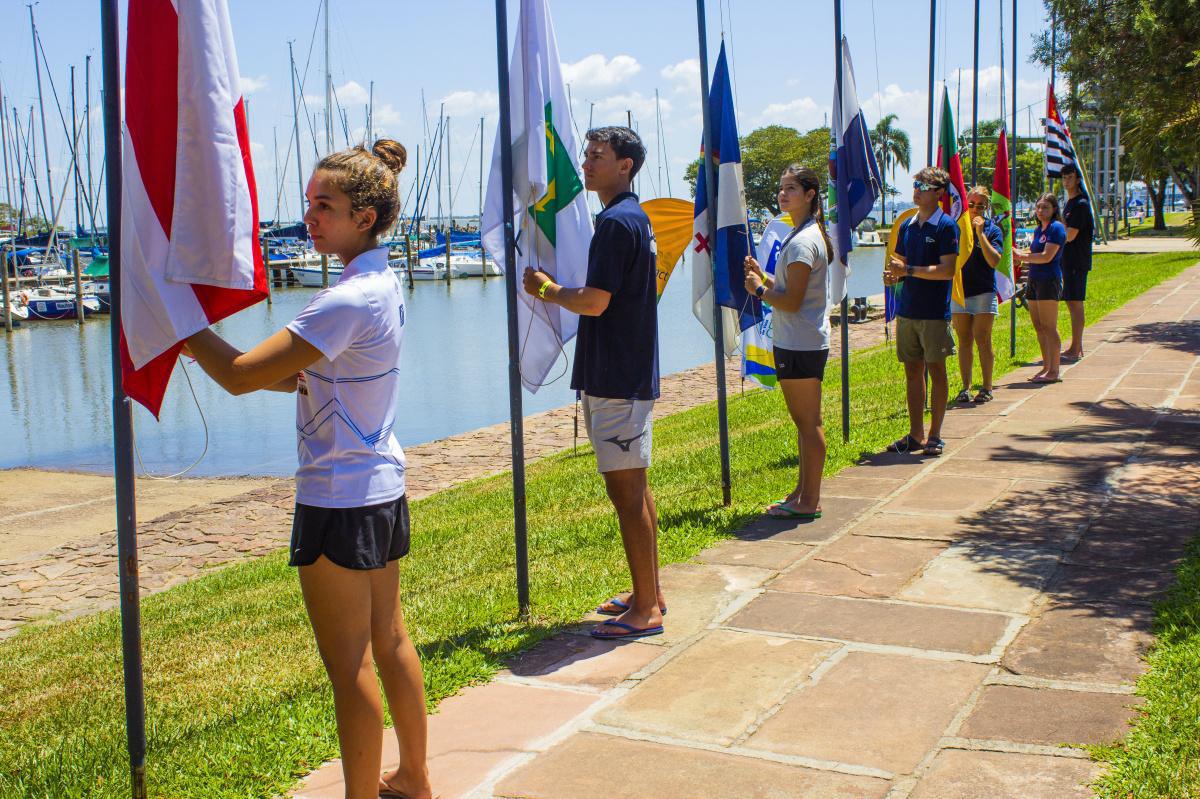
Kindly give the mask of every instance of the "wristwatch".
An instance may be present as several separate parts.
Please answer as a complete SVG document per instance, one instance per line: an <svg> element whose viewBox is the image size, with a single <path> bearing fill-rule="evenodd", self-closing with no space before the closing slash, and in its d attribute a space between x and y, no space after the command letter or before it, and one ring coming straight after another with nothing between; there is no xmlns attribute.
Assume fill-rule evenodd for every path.
<svg viewBox="0 0 1200 799"><path fill-rule="evenodd" d="M756 297L762 298L764 294L766 289L765 284L760 284L760 286L756 288L754 292Z"/></svg>
<svg viewBox="0 0 1200 799"><path fill-rule="evenodd" d="M545 281L547 282L542 283L537 292L537 296L541 299L544 300L548 289L552 283L549 281Z"/></svg>
<svg viewBox="0 0 1200 799"><path fill-rule="evenodd" d="M906 275L910 277L914 276L914 266L910 264L911 265L906 265Z"/></svg>

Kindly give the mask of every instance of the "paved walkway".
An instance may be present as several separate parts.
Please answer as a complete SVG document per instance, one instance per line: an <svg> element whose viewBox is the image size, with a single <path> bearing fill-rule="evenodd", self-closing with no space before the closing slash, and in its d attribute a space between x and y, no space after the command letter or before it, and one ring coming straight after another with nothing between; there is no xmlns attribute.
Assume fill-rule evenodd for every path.
<svg viewBox="0 0 1200 799"><path fill-rule="evenodd" d="M1033 366L1007 376L989 405L951 410L944 457L875 456L826 483L823 519L799 526L762 519L697 558L662 570L671 611L665 636L622 644L592 641L584 623L534 648L493 681L443 702L431 720L431 769L440 796L545 799L662 799L669 797L944 799L1068 799L1087 796L1097 769L1078 746L1121 738L1138 700L1130 694L1150 638L1151 603L1170 583L1183 546L1200 528L1200 264L1114 312L1088 331L1089 355L1052 387L1029 384ZM312 774L296 794L310 799L343 795L335 762Z"/></svg>
<svg viewBox="0 0 1200 799"><path fill-rule="evenodd" d="M35 620L64 620L117 605L117 568L111 477L23 470L0 471L0 510L7 518L0 521L0 640L14 634L22 625ZM140 585L144 594L161 591L212 569L277 550L289 541L294 496L292 480L261 479L236 481L198 480L138 481ZM507 470L511 467L508 422L407 448L409 497L416 499L470 480ZM569 406L525 417L525 455L530 462L571 446L575 441L575 409ZM663 378L657 413L665 416L715 399L715 368L710 364ZM883 325L875 322L851 327L853 350L873 346L883 341ZM730 393L751 389L753 384L740 385L740 361L731 358L725 366ZM587 443L581 421L579 443Z"/></svg>

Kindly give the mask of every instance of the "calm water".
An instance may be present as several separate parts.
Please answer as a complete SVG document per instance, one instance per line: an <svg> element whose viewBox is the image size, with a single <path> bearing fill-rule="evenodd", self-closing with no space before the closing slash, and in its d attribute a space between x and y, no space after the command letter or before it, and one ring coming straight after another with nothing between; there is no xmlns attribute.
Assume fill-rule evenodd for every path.
<svg viewBox="0 0 1200 799"><path fill-rule="evenodd" d="M403 446L426 442L500 422L508 419L507 342L503 278L419 283L407 294L408 322L401 369L403 379L395 434ZM0 404L0 468L27 466L112 472L111 387L108 316L98 316L80 328L74 321L27 323L8 338L0 365L0 386L7 386L9 397ZM195 401L181 367L176 368L158 422L135 403L135 429L139 453L147 471L158 474L180 471L201 456L206 442L201 410L208 425L208 451L190 474L201 476L232 475L289 475L295 468L294 396L266 391L240 397L228 396L194 365L189 368ZM713 359L712 342L692 314L690 299L690 264L678 267L659 305L661 374L682 371ZM316 290L294 288L275 291L273 306L262 303L218 325L219 333L244 350L288 323ZM881 292L882 248L856 250L852 255L851 297ZM565 360L536 395L522 394L527 415L573 402Z"/></svg>

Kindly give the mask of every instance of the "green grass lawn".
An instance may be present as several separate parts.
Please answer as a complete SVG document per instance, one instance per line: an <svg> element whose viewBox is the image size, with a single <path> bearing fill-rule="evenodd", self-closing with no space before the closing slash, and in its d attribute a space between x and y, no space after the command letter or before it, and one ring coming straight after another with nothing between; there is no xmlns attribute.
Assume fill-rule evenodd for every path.
<svg viewBox="0 0 1200 799"><path fill-rule="evenodd" d="M1200 538L1192 542L1178 571L1178 579L1165 600L1157 605L1155 624L1156 642L1148 657L1149 669L1137 682L1137 693L1146 699L1138 722L1122 743L1111 747L1096 747L1092 754L1109 768L1095 787L1100 799L1189 799L1200 795Z"/></svg>
<svg viewBox="0 0 1200 799"><path fill-rule="evenodd" d="M148 775L152 795L175 797L269 797L287 790L298 778L337 753L331 697L302 607L295 576L282 553L230 567L145 599L142 614L149 744ZM588 448L542 460L527 470L533 619L518 621L514 589L510 478L506 475L473 482L413 503L414 553L403 562L403 602L423 661L431 705L471 683L485 681L510 657L577 619L628 580L614 519ZM0 647L0 797L123 797L129 794L125 745L118 614L109 612L64 623L28 627ZM794 482L795 440L778 392L732 392L730 405L733 506L721 507L714 404L658 420L652 481L659 507L663 562L684 561L755 517L764 503L784 494ZM852 356L852 440L841 442L839 368L831 363L824 387L829 446L826 474L834 474L905 432L902 371L888 348L880 347ZM1098 255L1090 282L1089 322L1196 262L1196 254ZM1028 316L1019 317L1016 359L1008 358L1007 305L996 325L997 376L1038 357Z"/></svg>

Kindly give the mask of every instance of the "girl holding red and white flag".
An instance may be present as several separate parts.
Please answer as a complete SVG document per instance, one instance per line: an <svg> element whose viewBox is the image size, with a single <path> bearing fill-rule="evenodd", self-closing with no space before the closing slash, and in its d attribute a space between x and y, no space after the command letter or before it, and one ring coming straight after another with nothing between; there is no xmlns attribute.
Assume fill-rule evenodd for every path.
<svg viewBox="0 0 1200 799"><path fill-rule="evenodd" d="M305 191L309 206L304 219L316 251L338 257L345 266L338 283L316 294L292 323L243 354L208 328L187 338L187 350L216 382L235 395L257 390L297 391L298 469L290 564L297 567L307 612L332 686L347 797L389 796L428 799L432 796L426 763L426 719L422 669L405 625L399 602L398 560L409 550L409 515L405 497L405 456L392 433L399 386L399 358L405 323L404 294L387 262L388 248L379 246L379 236L394 223L400 210L396 177L407 161L403 145L387 139L376 142L370 151L360 146L325 157L317 166ZM400 767L380 775L383 716L375 669L382 680L400 746Z"/></svg>

